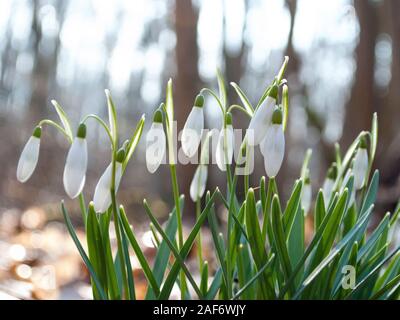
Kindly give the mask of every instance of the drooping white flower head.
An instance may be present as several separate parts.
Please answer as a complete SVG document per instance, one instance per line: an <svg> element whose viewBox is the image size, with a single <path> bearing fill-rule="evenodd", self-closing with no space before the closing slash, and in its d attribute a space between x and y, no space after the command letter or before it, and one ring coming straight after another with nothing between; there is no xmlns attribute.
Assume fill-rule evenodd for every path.
<svg viewBox="0 0 400 320"><path fill-rule="evenodd" d="M304 214L307 214L309 211L311 206L312 196L312 192L310 180L309 175L308 173L304 179L304 182L301 194L301 205L304 211Z"/></svg>
<svg viewBox="0 0 400 320"><path fill-rule="evenodd" d="M368 167L368 153L367 151L365 137L363 136L360 140L358 148L355 155L353 164L354 182L354 186L356 190L357 190L361 189L364 185L365 184Z"/></svg>
<svg viewBox="0 0 400 320"><path fill-rule="evenodd" d="M234 151L234 135L232 123L232 115L228 112L226 119L226 128L222 128L219 134L217 143L216 152L216 161L218 168L222 171L226 171L226 165L232 164L232 160Z"/></svg>
<svg viewBox="0 0 400 320"><path fill-rule="evenodd" d="M203 195L205 191L206 187L207 178L208 172L208 168L207 166L209 162L209 144L210 132L205 139L201 150L200 163L196 170L191 183L190 188L190 193L191 199L195 202L199 200Z"/></svg>
<svg viewBox="0 0 400 320"><path fill-rule="evenodd" d="M162 122L162 113L159 108L155 113L151 127L146 136L146 164L147 168L150 173L154 173L158 168L162 162L164 158L166 150L166 138Z"/></svg>
<svg viewBox="0 0 400 320"><path fill-rule="evenodd" d="M28 140L20 156L17 168L17 172L16 175L18 180L23 183L27 181L30 178L34 171L38 162L40 146L41 131L41 127L39 126L34 129L32 136Z"/></svg>
<svg viewBox="0 0 400 320"><path fill-rule="evenodd" d="M63 180L64 188L68 196L72 199L76 197L81 193L85 183L86 174L87 166L87 160L88 156L87 151L86 130L86 126L82 122L78 129L77 135L73 141L70 148L66 159L66 163L64 169Z"/></svg>
<svg viewBox="0 0 400 320"><path fill-rule="evenodd" d="M197 168L193 177L190 187L190 193L191 199L195 202L200 199L203 195L205 191L207 181L208 169L207 165L200 164Z"/></svg>
<svg viewBox="0 0 400 320"><path fill-rule="evenodd" d="M271 125L267 129L265 136L260 145L260 150L264 157L264 164L266 172L269 178L274 177L278 174L281 167L284 156L285 148L285 141L282 122L283 118L281 109L276 106L271 121Z"/></svg>
<svg viewBox="0 0 400 320"><path fill-rule="evenodd" d="M93 201L95 211L99 213L105 213L110 206L112 202L111 196L112 174L112 163L110 163L100 178L96 186L94 194ZM115 166L115 193L118 190L120 183L122 175L122 164L125 157L125 153L123 149L120 149L117 154Z"/></svg>
<svg viewBox="0 0 400 320"><path fill-rule="evenodd" d="M201 139L202 131L204 127L204 112L203 114L204 97L201 95L197 95L194 105L187 119L183 129L181 139L182 145L182 149L186 156L191 157L195 154L199 146Z"/></svg>
<svg viewBox="0 0 400 320"><path fill-rule="evenodd" d="M333 163L331 167L329 169L326 177L323 184L323 193L325 204L328 205L329 200L330 200L335 182L337 175L337 168L336 163Z"/></svg>
<svg viewBox="0 0 400 320"><path fill-rule="evenodd" d="M274 84L265 100L256 110L251 120L246 133L247 140L250 146L255 146L261 143L262 139L264 138L268 128L270 126L272 117L278 94L278 86Z"/></svg>
<svg viewBox="0 0 400 320"><path fill-rule="evenodd" d="M248 175L252 173L254 169L254 147L249 145L245 136L240 146L236 156L236 163L235 174L238 175Z"/></svg>

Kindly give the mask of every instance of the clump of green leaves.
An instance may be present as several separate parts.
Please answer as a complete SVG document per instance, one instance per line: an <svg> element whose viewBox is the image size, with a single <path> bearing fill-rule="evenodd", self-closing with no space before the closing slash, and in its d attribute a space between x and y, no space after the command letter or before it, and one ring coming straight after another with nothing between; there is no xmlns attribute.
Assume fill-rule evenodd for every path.
<svg viewBox="0 0 400 320"><path fill-rule="evenodd" d="M61 206L67 227L90 274L94 299L136 299L135 285L129 255L130 249L136 255L148 283L146 299L169 299L174 285L179 287L183 299L398 299L400 292L400 253L393 240L393 234L399 217L400 205L392 214L387 213L376 226L372 219L379 181L379 171L370 174L377 144L377 117L374 113L371 130L360 133L342 157L339 145L336 146L336 159L329 169L323 186L312 202L309 163L312 151L307 151L299 178L294 182L289 199L283 203L275 178L262 178L257 186L249 186L249 174L244 175L244 193L237 190L238 176L233 164L226 165L227 190L225 195L217 188L196 201L196 221L187 237L183 238L182 221L185 198L180 192L177 180L176 159L173 149L172 132L174 112L171 80L168 81L165 102L157 110L157 122L161 128L165 127L170 163L171 182L175 205L163 226L156 217L147 201L143 201L144 211L148 217L156 251L154 262L150 265L140 246L123 206L116 201L115 168L119 161L123 172L142 134L144 116L139 122L131 139L119 146L116 108L108 91L109 124L94 115L86 116L83 122L92 117L100 123L110 137L112 173L110 191L111 204L105 212L97 213L93 203L86 204L83 195L79 196L83 221L86 227L87 252L76 235L64 202ZM232 84L243 105L228 105L224 80L218 71L219 95L206 88L200 93L207 93L216 100L224 117L224 126L231 125L231 110L237 109L252 117L268 97L275 96L280 113L279 124L285 130L288 114L288 88L283 77L287 62L287 58L278 74L262 95L255 108L239 86ZM201 243L201 231L207 221L211 232L217 263L213 275L207 262L202 260ZM73 138L69 120L59 104L54 104L64 127L46 119L39 124L51 124L65 134L71 143ZM198 247L198 269L200 280L195 280L185 261L196 242ZM217 203L225 207L228 217L226 225L222 227L215 210ZM119 248L113 253L110 241L110 224L113 220ZM312 219L314 229L306 242L306 219ZM240 152L246 154L248 146L243 142ZM278 100L278 92L282 92L281 104Z"/></svg>

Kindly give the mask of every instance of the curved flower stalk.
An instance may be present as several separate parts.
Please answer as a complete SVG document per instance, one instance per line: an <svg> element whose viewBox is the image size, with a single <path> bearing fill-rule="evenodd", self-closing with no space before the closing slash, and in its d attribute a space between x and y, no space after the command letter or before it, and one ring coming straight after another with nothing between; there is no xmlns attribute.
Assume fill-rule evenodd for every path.
<svg viewBox="0 0 400 320"><path fill-rule="evenodd" d="M356 190L360 189L364 186L366 179L368 168L368 155L365 137L364 136L360 138L359 144L355 155L353 164L354 182L354 186Z"/></svg>
<svg viewBox="0 0 400 320"><path fill-rule="evenodd" d="M201 152L200 163L196 170L190 186L190 193L191 199L195 202L199 200L203 195L205 191L207 179L208 172L209 154L209 142L210 134L208 134L205 139L202 147Z"/></svg>
<svg viewBox="0 0 400 320"><path fill-rule="evenodd" d="M336 163L333 163L329 169L328 170L327 175L324 181L323 186L323 192L325 204L328 205L329 200L330 200L332 192L333 191L335 182L337 177L338 171Z"/></svg>
<svg viewBox="0 0 400 320"><path fill-rule="evenodd" d="M260 148L261 152L264 157L264 164L266 172L269 178L275 177L278 173L281 167L283 161L285 149L285 141L283 129L283 117L282 110L278 107L276 107L273 113L270 126L267 129L265 136L260 144Z"/></svg>
<svg viewBox="0 0 400 320"><path fill-rule="evenodd" d="M197 150L201 140L202 131L204 127L204 111L203 113L204 98L200 93L196 98L192 109L187 119L182 131L182 135L181 139L182 143L182 149L186 156L190 157L194 156Z"/></svg>
<svg viewBox="0 0 400 320"><path fill-rule="evenodd" d="M165 156L166 150L166 138L163 126L162 119L162 113L161 108L155 111L151 127L146 136L146 164L147 168L150 173L154 173L158 168L162 162Z"/></svg>
<svg viewBox="0 0 400 320"><path fill-rule="evenodd" d="M271 123L272 117L277 100L278 94L278 85L274 83L266 98L260 106L256 109L254 114L252 117L246 133L247 140L250 146L255 146L261 143L262 139L264 138Z"/></svg>
<svg viewBox="0 0 400 320"><path fill-rule="evenodd" d="M112 177L112 163L110 163L100 178L96 186L93 199L94 208L96 212L101 213L105 213L112 203L111 195ZM122 175L122 164L124 160L125 156L125 151L122 149L120 149L117 154L116 158L115 167L115 192L118 190Z"/></svg>
<svg viewBox="0 0 400 320"><path fill-rule="evenodd" d="M304 177L304 182L303 187L301 193L301 205L304 211L304 214L307 214L309 211L311 206L312 196L312 191L310 179L309 174L309 172L307 172L305 179Z"/></svg>
<svg viewBox="0 0 400 320"><path fill-rule="evenodd" d="M234 150L234 133L232 123L232 117L231 113L227 113L226 118L226 127L223 127L220 131L218 138L216 150L216 161L218 168L222 171L226 171L226 166L231 164L233 156Z"/></svg>
<svg viewBox="0 0 400 320"><path fill-rule="evenodd" d="M27 181L31 176L36 168L39 156L40 144L41 134L42 130L40 126L37 126L34 130L32 136L28 140L24 147L19 159L16 176L19 181L23 183Z"/></svg>
<svg viewBox="0 0 400 320"><path fill-rule="evenodd" d="M73 141L69 150L66 160L63 176L63 180L64 188L68 196L72 199L76 198L82 191L85 183L86 175L88 154L87 153L86 128L85 124L81 123L78 128L77 135Z"/></svg>

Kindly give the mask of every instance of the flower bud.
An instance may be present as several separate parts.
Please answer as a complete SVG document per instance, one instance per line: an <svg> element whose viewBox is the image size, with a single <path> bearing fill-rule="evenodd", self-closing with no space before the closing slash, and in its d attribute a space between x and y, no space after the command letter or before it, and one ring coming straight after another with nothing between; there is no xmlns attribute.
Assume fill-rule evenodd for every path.
<svg viewBox="0 0 400 320"><path fill-rule="evenodd" d="M196 170L190 186L190 193L191 199L195 202L199 200L203 196L206 186L207 179L208 169L207 165L203 164L200 164L197 168Z"/></svg>
<svg viewBox="0 0 400 320"><path fill-rule="evenodd" d="M63 177L64 188L68 196L72 199L76 197L81 193L85 183L86 174L87 166L87 159L88 157L87 152L86 131L86 127L83 123L78 127L77 135L73 141L69 150L66 160Z"/></svg>
<svg viewBox="0 0 400 320"><path fill-rule="evenodd" d="M166 150L166 138L162 122L162 114L160 110L157 110L154 115L152 124L146 136L146 164L147 168L150 173L154 173L158 168L162 162L164 158Z"/></svg>
<svg viewBox="0 0 400 320"><path fill-rule="evenodd" d="M260 150L264 157L264 164L266 172L269 178L274 177L278 174L281 167L283 161L285 148L285 141L282 122L282 111L277 107L274 111L272 115L271 124L268 128L265 136L263 140L260 145Z"/></svg>
<svg viewBox="0 0 400 320"><path fill-rule="evenodd" d="M357 190L361 189L364 185L365 184L368 167L368 153L366 147L366 143L364 135L360 140L358 148L355 155L353 164L354 182L354 186L356 190Z"/></svg>
<svg viewBox="0 0 400 320"><path fill-rule="evenodd" d="M226 171L226 165L231 164L233 156L234 150L234 134L232 124L227 122L226 128L221 128L218 138L216 150L216 161L218 168L222 171Z"/></svg>
<svg viewBox="0 0 400 320"><path fill-rule="evenodd" d="M246 137L248 132L251 132L253 138L249 135L247 140L250 146L254 146L259 144L265 136L268 128L270 125L272 116L276 102L278 93L278 87L275 83L270 90L266 98L260 106L256 110L251 120L248 128L246 133Z"/></svg>
<svg viewBox="0 0 400 320"><path fill-rule="evenodd" d="M187 119L182 131L182 135L181 139L182 143L182 149L186 156L191 157L195 154L197 150L200 143L202 131L204 127L204 115L203 110L204 98L202 95L198 95L195 100L194 105Z"/></svg>
<svg viewBox="0 0 400 320"><path fill-rule="evenodd" d="M16 175L18 180L23 183L29 179L33 173L36 167L38 160L39 156L41 133L41 127L37 126L34 130L32 136L28 140L23 149L18 162L17 171Z"/></svg>
<svg viewBox="0 0 400 320"><path fill-rule="evenodd" d="M100 178L96 186L94 195L93 200L95 211L99 213L105 213L110 206L112 202L111 197L112 168L112 164L111 162ZM115 167L115 191L118 190L122 175L122 163L117 161L116 160Z"/></svg>
<svg viewBox="0 0 400 320"><path fill-rule="evenodd" d="M327 205L331 197L331 196L337 175L337 167L336 163L333 163L331 167L329 169L327 175L323 184L323 193L325 204Z"/></svg>

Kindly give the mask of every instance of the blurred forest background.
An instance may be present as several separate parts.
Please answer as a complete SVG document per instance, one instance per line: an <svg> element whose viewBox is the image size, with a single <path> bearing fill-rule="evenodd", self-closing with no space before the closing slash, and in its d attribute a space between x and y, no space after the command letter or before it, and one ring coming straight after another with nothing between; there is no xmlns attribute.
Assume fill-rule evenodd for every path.
<svg viewBox="0 0 400 320"><path fill-rule="evenodd" d="M344 151L360 130L369 129L373 112L377 111L379 122L379 142L375 167L381 169L381 184L378 199L379 212L392 209L400 195L400 140L398 127L400 113L400 1L394 0L216 0L154 0L150 1L104 0L2 0L0 7L0 248L13 231L37 229L50 219L60 219L59 202L65 195L62 184L62 174L68 145L62 136L50 127L45 127L38 167L31 179L24 185L17 182L15 175L19 154L37 122L43 118L58 119L50 103L55 98L64 108L76 126L83 115L91 112L107 117L104 89L109 87L117 106L122 137L129 137L142 113L147 115L146 133L153 111L165 97L164 88L169 77L173 78L175 107L178 126L182 127L192 106L195 95L205 86L217 89L215 69L220 68L228 82L237 82L255 103L282 64L284 55L291 56L286 76L290 92L290 106L285 161L278 178L283 193L287 194L300 169L307 148L312 148L311 179L315 189L322 184L328 165L333 159L334 143L339 141ZM154 176L145 170L143 138L122 182L118 199L128 207L132 218L140 222L143 215L141 204L143 197L150 198L160 216L167 214L171 207L171 193L167 166L162 167ZM90 156L85 194L90 200L98 178L110 160L105 135L95 122L90 122L88 132ZM206 97L206 127L219 129L221 120L215 102ZM187 165L177 168L182 190L186 193L196 166ZM209 186L221 185L223 176L214 165L209 175ZM234 127L244 129L249 121L239 114L234 114ZM258 160L252 182L257 183L264 170L262 162ZM229 103L239 103L236 93L229 88ZM25 247L14 248L12 252L18 256ZM32 238L13 242L32 244ZM32 270L22 269L22 274L33 276ZM73 212L78 203L66 202ZM184 215L192 217L189 203ZM0 256L0 281L2 273L2 261ZM61 227L53 224L51 232Z"/></svg>

